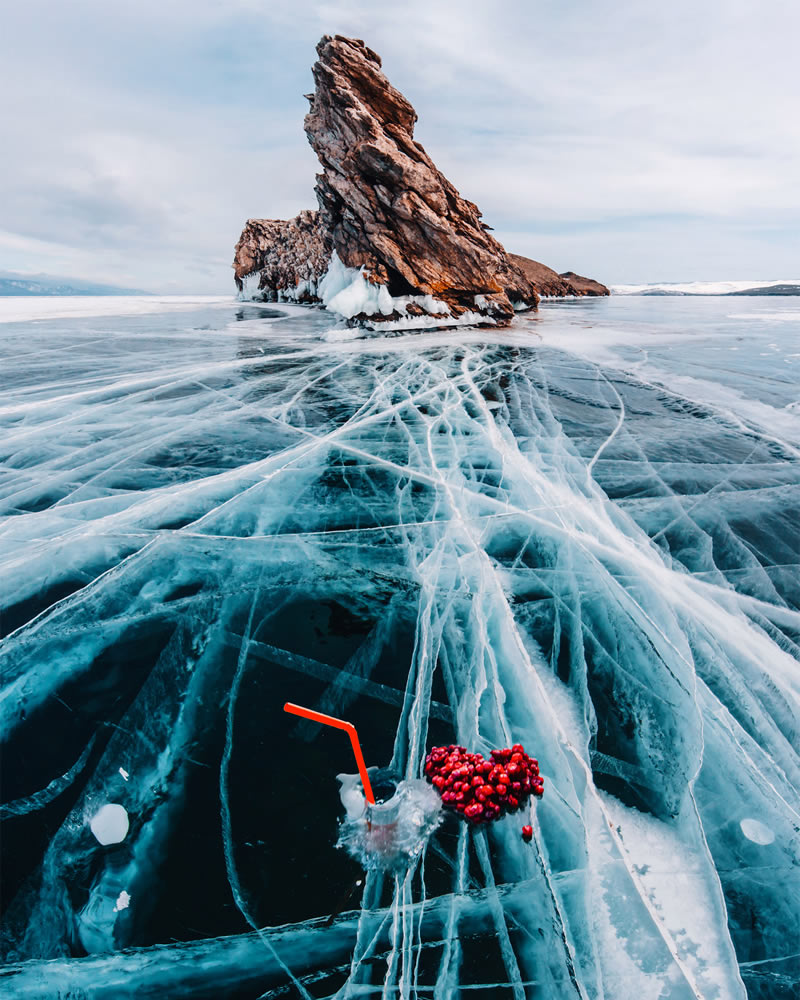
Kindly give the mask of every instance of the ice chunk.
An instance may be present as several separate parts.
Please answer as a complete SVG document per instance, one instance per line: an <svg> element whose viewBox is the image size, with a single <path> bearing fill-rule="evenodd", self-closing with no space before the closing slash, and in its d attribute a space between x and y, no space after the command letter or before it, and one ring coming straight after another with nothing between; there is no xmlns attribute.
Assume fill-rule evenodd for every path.
<svg viewBox="0 0 800 1000"><path fill-rule="evenodd" d="M90 822L90 829L100 844L105 846L120 843L125 839L129 828L129 821L127 812L121 804L110 803L103 806L92 818Z"/></svg>
<svg viewBox="0 0 800 1000"><path fill-rule="evenodd" d="M385 284L370 283L364 275L364 268L356 269L345 267L334 251L328 271L319 284L319 293L326 307L331 311L348 318L361 314L371 315L380 314L388 316L394 311L393 301Z"/></svg>
<svg viewBox="0 0 800 1000"><path fill-rule="evenodd" d="M114 908L114 912L120 912L129 907L131 898L127 891L122 890L117 899Z"/></svg>

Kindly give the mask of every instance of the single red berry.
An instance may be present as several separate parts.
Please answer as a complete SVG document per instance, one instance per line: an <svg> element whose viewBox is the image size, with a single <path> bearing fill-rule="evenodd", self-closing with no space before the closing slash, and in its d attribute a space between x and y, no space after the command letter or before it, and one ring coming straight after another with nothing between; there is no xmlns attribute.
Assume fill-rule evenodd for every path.
<svg viewBox="0 0 800 1000"><path fill-rule="evenodd" d="M533 835L532 825L524 825L522 828L522 837L525 842L531 842Z"/></svg>
<svg viewBox="0 0 800 1000"><path fill-rule="evenodd" d="M472 803L464 808L464 814L468 819L473 820L483 815L483 806L479 803Z"/></svg>

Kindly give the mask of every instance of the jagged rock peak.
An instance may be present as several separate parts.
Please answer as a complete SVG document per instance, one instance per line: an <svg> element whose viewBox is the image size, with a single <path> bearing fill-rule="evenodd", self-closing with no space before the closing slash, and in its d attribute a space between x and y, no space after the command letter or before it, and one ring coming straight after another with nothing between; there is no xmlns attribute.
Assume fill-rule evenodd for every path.
<svg viewBox="0 0 800 1000"><path fill-rule="evenodd" d="M417 116L410 102L384 77L379 57L360 40L325 36L316 48L319 58L313 68L316 87L305 123L306 134L322 165L316 187L322 231L328 244L346 268L364 268L364 275L372 284L387 285L390 296L431 296L446 305L453 316L476 312L499 323L507 323L514 314L513 302L534 307L539 299L529 280L513 265L501 244L488 233L477 206L462 197L412 136Z"/></svg>

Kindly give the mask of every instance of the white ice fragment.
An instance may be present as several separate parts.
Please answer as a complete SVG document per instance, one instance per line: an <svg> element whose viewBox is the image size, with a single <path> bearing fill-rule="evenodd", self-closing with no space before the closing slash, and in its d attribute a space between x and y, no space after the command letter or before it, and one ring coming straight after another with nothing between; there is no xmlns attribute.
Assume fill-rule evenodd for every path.
<svg viewBox="0 0 800 1000"><path fill-rule="evenodd" d="M90 829L100 844L104 846L123 842L128 832L129 822L127 811L121 804L110 803L103 806L90 821Z"/></svg>
<svg viewBox="0 0 800 1000"><path fill-rule="evenodd" d="M122 776L125 781L129 781L129 772L127 772L124 768L120 767L118 770L120 775Z"/></svg>
<svg viewBox="0 0 800 1000"><path fill-rule="evenodd" d="M774 831L760 821L753 818L745 818L740 821L740 827L745 837L752 842L762 846L765 846L774 842L775 838Z"/></svg>
<svg viewBox="0 0 800 1000"><path fill-rule="evenodd" d="M396 871L407 867L423 850L431 833L438 827L442 819L442 805L440 797L428 783L420 779L410 779L399 782L393 795L388 800L372 805L366 803L362 790L359 775L337 775L341 785L340 796L347 814L341 824L337 846L343 847L368 870Z"/></svg>
<svg viewBox="0 0 800 1000"><path fill-rule="evenodd" d="M116 901L113 912L121 912L129 907L131 898L127 891L122 890L119 895Z"/></svg>
<svg viewBox="0 0 800 1000"><path fill-rule="evenodd" d="M360 775L339 774L336 779L340 782L340 798L346 812L348 821L355 821L363 817L366 811L366 800L363 793Z"/></svg>
<svg viewBox="0 0 800 1000"><path fill-rule="evenodd" d="M365 329L355 327L347 328L341 328L337 327L322 334L322 339L327 342L333 343L344 342L360 339L365 336Z"/></svg>

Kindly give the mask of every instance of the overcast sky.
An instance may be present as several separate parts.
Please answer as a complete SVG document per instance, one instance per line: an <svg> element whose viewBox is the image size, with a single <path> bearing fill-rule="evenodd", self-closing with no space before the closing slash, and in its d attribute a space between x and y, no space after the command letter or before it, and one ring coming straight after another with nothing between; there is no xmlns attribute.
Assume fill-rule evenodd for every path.
<svg viewBox="0 0 800 1000"><path fill-rule="evenodd" d="M232 287L232 249L247 217L287 218L316 204L312 187L317 163L302 130L316 41L326 32L361 37L382 56L385 73L419 112L416 137L463 195L475 201L508 249L612 283L669 280L800 278L800 93L798 0L521 0L517 2L332 0L328 3L274 0L2 0L0 43L0 181L0 269L88 278L163 292L226 292Z"/></svg>

